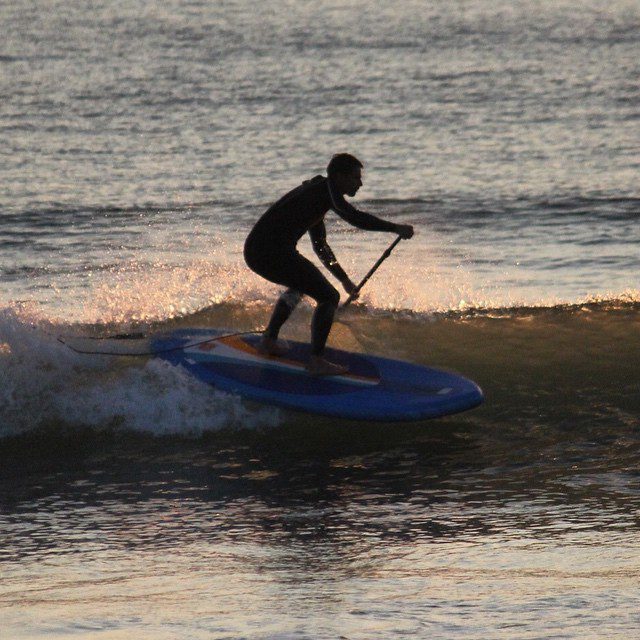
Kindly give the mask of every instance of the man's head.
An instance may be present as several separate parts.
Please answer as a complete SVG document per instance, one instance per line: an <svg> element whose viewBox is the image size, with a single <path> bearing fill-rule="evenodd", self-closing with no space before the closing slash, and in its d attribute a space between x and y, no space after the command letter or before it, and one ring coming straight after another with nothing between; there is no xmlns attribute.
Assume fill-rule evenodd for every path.
<svg viewBox="0 0 640 640"><path fill-rule="evenodd" d="M347 153L341 153L333 156L327 167L327 174L340 193L344 195L354 196L355 194L362 185L362 178L361 173L363 166L362 162L352 155Z"/></svg>

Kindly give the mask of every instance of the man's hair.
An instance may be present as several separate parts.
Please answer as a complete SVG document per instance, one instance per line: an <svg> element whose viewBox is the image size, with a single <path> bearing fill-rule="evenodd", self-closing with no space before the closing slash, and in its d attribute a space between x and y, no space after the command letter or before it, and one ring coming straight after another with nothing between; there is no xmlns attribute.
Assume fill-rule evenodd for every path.
<svg viewBox="0 0 640 640"><path fill-rule="evenodd" d="M327 167L327 172L328 176L334 176L337 174L344 174L349 173L358 168L363 168L362 162L352 155L347 153L341 153L333 156Z"/></svg>

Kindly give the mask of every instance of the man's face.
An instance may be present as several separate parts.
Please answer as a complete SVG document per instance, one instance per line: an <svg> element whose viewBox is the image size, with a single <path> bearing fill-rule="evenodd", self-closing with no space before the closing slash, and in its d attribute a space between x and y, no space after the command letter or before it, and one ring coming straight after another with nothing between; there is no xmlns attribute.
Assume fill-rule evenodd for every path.
<svg viewBox="0 0 640 640"><path fill-rule="evenodd" d="M341 192L345 195L354 196L362 185L362 171L360 167L358 167L347 173L338 174L337 185Z"/></svg>

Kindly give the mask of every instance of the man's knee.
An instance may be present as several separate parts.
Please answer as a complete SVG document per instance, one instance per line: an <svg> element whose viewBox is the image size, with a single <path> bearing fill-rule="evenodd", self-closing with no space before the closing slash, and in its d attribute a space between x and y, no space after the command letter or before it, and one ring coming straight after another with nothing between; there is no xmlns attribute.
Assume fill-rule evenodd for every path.
<svg viewBox="0 0 640 640"><path fill-rule="evenodd" d="M339 304L340 299L340 295L337 289L331 286L329 290L329 287L326 292L321 299L318 299L318 305L323 304L337 308Z"/></svg>

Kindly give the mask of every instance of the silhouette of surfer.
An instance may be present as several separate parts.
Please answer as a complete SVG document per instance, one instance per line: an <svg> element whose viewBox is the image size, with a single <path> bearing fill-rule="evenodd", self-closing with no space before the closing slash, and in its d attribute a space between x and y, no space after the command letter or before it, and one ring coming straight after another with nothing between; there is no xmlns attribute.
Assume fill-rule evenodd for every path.
<svg viewBox="0 0 640 640"><path fill-rule="evenodd" d="M358 210L344 199L345 195L354 196L362 184L362 163L352 155L344 153L333 156L327 167L327 177L319 175L305 182L285 195L270 207L257 222L246 239L244 250L245 262L254 272L270 281L288 287L276 303L269 323L261 338L260 351L278 357L287 351L278 341L279 331L304 295L311 296L317 304L311 323L311 355L306 369L313 375L338 375L347 371L344 367L328 361L324 356L325 346L340 299L340 294L314 264L298 252L296 247L300 238L308 231L315 252L325 266L342 284L346 292L350 294L356 290L356 286L339 264L326 239L324 216L331 209L350 224L364 230L396 233L406 240L413 236L413 227L385 221L371 214Z"/></svg>

